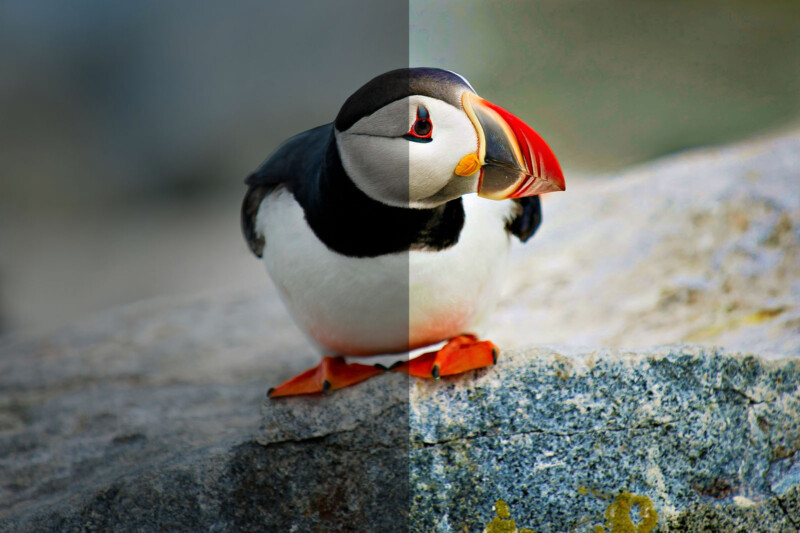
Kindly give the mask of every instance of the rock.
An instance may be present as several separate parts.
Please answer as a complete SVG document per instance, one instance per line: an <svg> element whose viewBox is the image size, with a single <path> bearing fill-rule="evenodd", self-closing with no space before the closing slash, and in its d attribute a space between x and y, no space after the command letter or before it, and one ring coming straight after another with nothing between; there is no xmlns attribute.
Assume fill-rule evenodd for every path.
<svg viewBox="0 0 800 533"><path fill-rule="evenodd" d="M218 292L178 301L165 299L130 305L46 335L7 338L0 341L0 529L12 531L472 531L531 530L541 533L604 526L616 531L657 514L656 531L797 531L800 520L800 364L798 248L800 201L796 188L800 136L676 156L621 175L570 184L570 193L546 199L543 232L517 253L507 298L495 318L496 341L505 348L496 367L430 383L391 373L327 396L264 402L265 389L314 364L317 356L289 320L272 287L238 293ZM694 344L652 348L655 343L693 340ZM634 504L645 518L625 512Z"/></svg>
<svg viewBox="0 0 800 533"><path fill-rule="evenodd" d="M3 440L4 520L16 531L140 530L145 529L267 531L363 530L366 523L378 531L477 531L490 522L492 506L499 498L509 503L519 524L541 533L604 523L603 512L623 490L649 498L658 514L660 531L713 531L726 524L743 531L795 531L800 521L800 361L765 361L753 356L734 356L700 347L683 346L638 353L548 348L503 353L497 367L435 383L389 374L326 397L264 402L259 430L248 394L236 394L231 386L173 386L162 392L149 386L92 389L96 410L67 392L56 396L62 412L40 420L36 410L28 410L29 429ZM40 434L51 436L49 442L38 442ZM740 529L758 523L763 529Z"/></svg>
<svg viewBox="0 0 800 533"><path fill-rule="evenodd" d="M713 531L723 530L720 524L760 523L760 528L746 531L795 531L800 523L798 472L800 468L800 360L765 361L753 356L730 356L721 351L686 345L635 353L602 350L579 352L556 348L504 353L502 363L474 378L440 383L417 381L411 385L411 481L414 531L477 531L489 521L488 511L496 500L504 500L513 510L518 524L539 532L557 532L604 523L603 513L621 490L648 497L660 517L661 530L700 531L701 516L717 516Z"/></svg>
<svg viewBox="0 0 800 533"><path fill-rule="evenodd" d="M800 133L792 136L709 150L690 151L607 177L581 180L568 177L567 191L544 198L544 221L537 235L517 251L501 311L494 315L494 336L501 345L522 347L535 342L630 348L678 342L720 345L739 351L751 351L765 357L800 356L800 176Z"/></svg>

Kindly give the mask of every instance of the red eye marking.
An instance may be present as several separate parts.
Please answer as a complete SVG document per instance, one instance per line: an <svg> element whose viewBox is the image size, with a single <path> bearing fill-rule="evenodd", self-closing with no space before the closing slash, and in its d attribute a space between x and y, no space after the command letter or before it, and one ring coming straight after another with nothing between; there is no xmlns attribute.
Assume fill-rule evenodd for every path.
<svg viewBox="0 0 800 533"><path fill-rule="evenodd" d="M428 142L432 141L432 134L433 126L429 116L428 112L424 107L420 106L417 110L417 116L415 121L408 133L403 137L411 141L418 142Z"/></svg>

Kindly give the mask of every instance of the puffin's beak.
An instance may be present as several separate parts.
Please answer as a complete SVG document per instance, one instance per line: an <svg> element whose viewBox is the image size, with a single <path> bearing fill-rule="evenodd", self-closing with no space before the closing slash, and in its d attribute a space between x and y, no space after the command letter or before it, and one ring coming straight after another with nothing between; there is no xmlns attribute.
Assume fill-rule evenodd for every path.
<svg viewBox="0 0 800 533"><path fill-rule="evenodd" d="M462 97L462 105L476 129L479 140L478 154L468 154L456 168L456 173L460 175L471 175L480 167L481 171L478 189L478 196L496 200L533 196L548 192L565 190L565 182L561 168L551 149L536 132L516 116L470 92L465 92ZM471 174L463 174L471 170Z"/></svg>

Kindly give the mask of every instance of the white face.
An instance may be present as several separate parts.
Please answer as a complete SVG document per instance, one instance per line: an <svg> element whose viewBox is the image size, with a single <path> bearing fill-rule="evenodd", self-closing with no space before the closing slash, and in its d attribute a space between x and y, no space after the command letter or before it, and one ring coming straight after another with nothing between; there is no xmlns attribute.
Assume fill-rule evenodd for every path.
<svg viewBox="0 0 800 533"><path fill-rule="evenodd" d="M363 118L345 132L335 132L344 169L359 189L372 198L383 203L400 207L427 208L443 204L462 195L477 191L479 170L467 177L455 175L454 171L460 160L467 155L478 151L478 137L475 128L464 111L440 100L424 96L415 95L394 102ZM432 127L431 142L415 142L404 138L414 125L420 105L427 110Z"/></svg>

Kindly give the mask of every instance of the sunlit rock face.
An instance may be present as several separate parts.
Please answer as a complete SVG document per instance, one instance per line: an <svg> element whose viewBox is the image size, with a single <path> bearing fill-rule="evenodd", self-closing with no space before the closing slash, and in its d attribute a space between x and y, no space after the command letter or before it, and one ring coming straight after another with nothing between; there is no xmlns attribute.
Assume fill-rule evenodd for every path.
<svg viewBox="0 0 800 533"><path fill-rule="evenodd" d="M499 313L494 314L495 337L501 346L518 346L546 342L575 345L632 348L678 342L702 343L757 353L765 357L800 356L800 173L800 135L724 147L684 152L615 175L571 180L566 194L546 196L543 201L544 221L535 239L517 249L511 263L513 269Z"/></svg>
<svg viewBox="0 0 800 533"><path fill-rule="evenodd" d="M491 337L502 349L497 366L434 382L389 373L326 396L264 401L266 389L317 363L317 357L292 323L272 289L137 303L46 335L5 338L0 347L0 530L31 531L477 531L513 527L520 531L623 531L630 524L639 531L797 531L800 520L800 309L800 196L797 192L800 137L789 137L679 155L614 176L571 181L567 194L545 198L542 232L513 257L511 277Z"/></svg>

